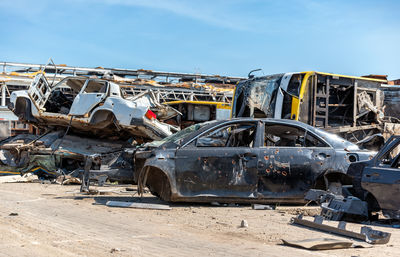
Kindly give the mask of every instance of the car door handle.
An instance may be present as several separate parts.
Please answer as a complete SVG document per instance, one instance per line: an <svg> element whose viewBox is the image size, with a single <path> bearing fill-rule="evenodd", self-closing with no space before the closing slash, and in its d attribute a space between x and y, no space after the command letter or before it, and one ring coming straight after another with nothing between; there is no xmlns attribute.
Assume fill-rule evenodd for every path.
<svg viewBox="0 0 400 257"><path fill-rule="evenodd" d="M257 157L257 154L250 152L246 153L245 153L240 156L242 156L246 158L253 158Z"/></svg>
<svg viewBox="0 0 400 257"><path fill-rule="evenodd" d="M246 162L257 157L257 154L249 152L250 153L239 154L239 158L244 161Z"/></svg>
<svg viewBox="0 0 400 257"><path fill-rule="evenodd" d="M376 173L371 173L373 174L368 174L364 175L368 178L372 178L371 177L375 179L379 178L380 176L380 174Z"/></svg>
<svg viewBox="0 0 400 257"><path fill-rule="evenodd" d="M323 153L319 153L317 156L321 159L329 158L331 156L329 154Z"/></svg>

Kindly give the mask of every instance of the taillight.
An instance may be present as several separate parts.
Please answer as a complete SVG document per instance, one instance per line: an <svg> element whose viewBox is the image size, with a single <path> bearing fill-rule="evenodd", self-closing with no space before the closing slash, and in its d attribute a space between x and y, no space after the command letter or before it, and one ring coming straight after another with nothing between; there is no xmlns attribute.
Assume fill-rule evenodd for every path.
<svg viewBox="0 0 400 257"><path fill-rule="evenodd" d="M146 113L145 115L148 119L153 120L151 119L156 119L157 118L155 113L153 112L149 109Z"/></svg>

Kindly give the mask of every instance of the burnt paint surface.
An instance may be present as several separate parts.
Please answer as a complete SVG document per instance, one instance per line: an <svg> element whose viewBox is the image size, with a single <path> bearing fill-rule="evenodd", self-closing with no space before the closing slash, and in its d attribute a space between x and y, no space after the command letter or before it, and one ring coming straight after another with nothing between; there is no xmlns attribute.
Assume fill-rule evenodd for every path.
<svg viewBox="0 0 400 257"><path fill-rule="evenodd" d="M330 143L328 147L272 147L264 146L264 120L268 120L268 124L275 122L281 124L297 125L307 129L307 125L294 121L267 119L260 119L258 123L254 141L252 147L196 147L195 140L223 123L232 125L236 122L259 120L248 118L230 120L216 123L201 131L191 134L184 140L182 145L174 145L173 150L162 146L152 150L152 157L148 158L144 166L155 166L165 172L170 181L173 201L197 201L206 202L221 199L231 202L269 202L273 201L286 202L303 202L305 192L314 186L317 179L330 172L345 173L350 163L348 159L349 152L340 147L341 142L337 142L333 148ZM362 160L366 160L371 153L358 150L349 153L355 154ZM136 167L136 173L145 170L140 167ZM135 157L140 159L140 150ZM164 157L159 159L160 154Z"/></svg>
<svg viewBox="0 0 400 257"><path fill-rule="evenodd" d="M218 147L190 148L176 150L176 173L177 189L183 196L208 195L214 195L230 197L247 197L256 190L257 174L257 149L242 147L237 148L231 147Z"/></svg>
<svg viewBox="0 0 400 257"><path fill-rule="evenodd" d="M259 170L259 174L260 182L257 189L265 196L273 198L302 198L305 191L313 186L318 176L322 174L331 164L335 152L331 149L325 147L321 149L310 147L265 147L260 149L262 158L260 159Z"/></svg>

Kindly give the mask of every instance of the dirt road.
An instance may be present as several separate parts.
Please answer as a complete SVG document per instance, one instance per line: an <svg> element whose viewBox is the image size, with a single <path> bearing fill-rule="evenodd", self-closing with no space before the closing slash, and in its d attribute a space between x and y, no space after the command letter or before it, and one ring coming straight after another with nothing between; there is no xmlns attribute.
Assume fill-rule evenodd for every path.
<svg viewBox="0 0 400 257"><path fill-rule="evenodd" d="M104 187L100 190L114 191L111 195L85 196L78 193L79 186L66 186L32 183L9 183L0 185L0 256L202 256L206 255L211 256L397 256L400 249L400 229L380 226L375 228L393 233L389 244L365 248L323 251L309 251L280 245L281 239L330 238L341 238L287 224L299 209L286 207L274 211L252 210L250 206L230 207L221 207L206 205L171 204L173 210L165 211L106 207L104 203L109 200L138 201L155 203L159 200L149 195L141 199L133 196L134 192L126 192L124 187ZM248 220L249 228L239 228L242 219ZM361 225L351 224L350 228L358 232ZM308 208L309 213L316 212L315 208Z"/></svg>

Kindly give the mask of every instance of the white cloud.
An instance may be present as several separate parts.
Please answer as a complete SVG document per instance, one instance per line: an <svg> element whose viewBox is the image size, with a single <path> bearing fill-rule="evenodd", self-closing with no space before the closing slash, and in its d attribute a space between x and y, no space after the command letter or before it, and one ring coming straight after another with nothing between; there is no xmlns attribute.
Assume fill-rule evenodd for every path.
<svg viewBox="0 0 400 257"><path fill-rule="evenodd" d="M133 6L156 9L163 10L181 16L200 21L215 26L235 30L250 31L252 26L248 26L249 19L244 20L237 16L237 13L229 13L230 2L226 1L195 1L161 0L145 1L147 0L100 0L104 3L112 5ZM97 3L100 1L94 1Z"/></svg>

